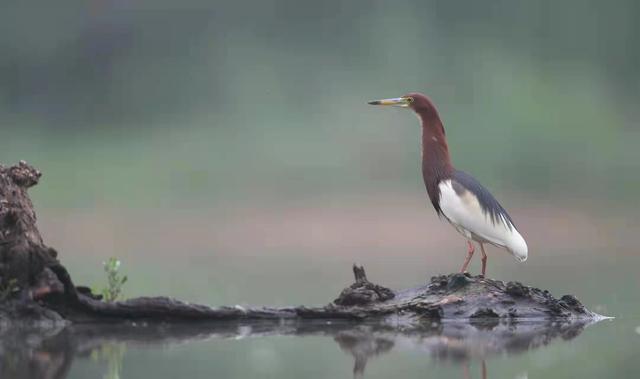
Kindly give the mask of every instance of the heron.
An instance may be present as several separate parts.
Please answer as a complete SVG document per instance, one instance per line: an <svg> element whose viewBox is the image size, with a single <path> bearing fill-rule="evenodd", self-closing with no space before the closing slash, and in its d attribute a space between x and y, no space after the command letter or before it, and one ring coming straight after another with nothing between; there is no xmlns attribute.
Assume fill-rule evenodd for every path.
<svg viewBox="0 0 640 379"><path fill-rule="evenodd" d="M512 218L490 192L471 175L455 168L451 161L448 145L442 120L434 104L429 97L420 93L410 93L401 97L370 101L370 105L399 107L414 110L420 122L422 131L422 174L429 199L438 215L450 223L467 241L467 253L460 271L465 274L475 251L474 242L479 244L482 255L482 277L486 275L487 258L485 243L504 248L520 262L526 261L528 256L528 248L524 239L516 227Z"/></svg>

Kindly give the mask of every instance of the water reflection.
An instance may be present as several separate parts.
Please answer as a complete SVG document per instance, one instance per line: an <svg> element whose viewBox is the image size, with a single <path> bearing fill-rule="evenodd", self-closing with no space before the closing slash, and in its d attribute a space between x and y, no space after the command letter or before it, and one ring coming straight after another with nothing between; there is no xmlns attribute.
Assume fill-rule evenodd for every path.
<svg viewBox="0 0 640 379"><path fill-rule="evenodd" d="M355 361L353 372L355 378L363 376L368 359L390 351L394 348L421 351L435 360L452 362L463 367L463 377L470 377L469 366L472 361L480 361L481 378L487 378L486 359L493 355L516 354L543 347L556 340L569 340L578 336L588 324L580 322L574 323L548 323L533 322L513 324L487 323L439 323L420 329L399 331L363 326L337 332L334 339L340 346L342 350L352 355Z"/></svg>
<svg viewBox="0 0 640 379"><path fill-rule="evenodd" d="M353 377L363 377L368 361L394 350L420 351L438 361L447 361L460 366L464 377L470 377L469 362L480 362L481 377L487 378L486 359L494 355L515 354L542 347L556 340L568 340L577 337L587 324L582 322L566 323L459 323L435 323L416 328L400 329L385 325L337 323L301 322L262 322L250 324L232 323L165 325L128 324L108 325L92 325L39 329L7 329L0 332L0 378L44 378L59 379L66 378L75 359L88 359L108 363L104 378L112 379L119 378L122 361L128 347L163 345L224 338L239 338L284 335L330 337L338 344L339 348L354 358Z"/></svg>

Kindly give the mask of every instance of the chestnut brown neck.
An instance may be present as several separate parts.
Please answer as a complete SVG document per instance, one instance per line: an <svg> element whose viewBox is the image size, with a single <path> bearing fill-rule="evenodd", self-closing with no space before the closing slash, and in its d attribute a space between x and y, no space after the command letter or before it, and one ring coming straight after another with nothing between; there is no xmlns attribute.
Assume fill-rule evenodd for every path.
<svg viewBox="0 0 640 379"><path fill-rule="evenodd" d="M441 181L450 177L454 169L451 163L449 152L443 125L441 120L434 108L430 111L418 112L417 113L422 125L422 170L424 182L429 196L432 203L438 212L440 212L439 201L439 192L438 185Z"/></svg>

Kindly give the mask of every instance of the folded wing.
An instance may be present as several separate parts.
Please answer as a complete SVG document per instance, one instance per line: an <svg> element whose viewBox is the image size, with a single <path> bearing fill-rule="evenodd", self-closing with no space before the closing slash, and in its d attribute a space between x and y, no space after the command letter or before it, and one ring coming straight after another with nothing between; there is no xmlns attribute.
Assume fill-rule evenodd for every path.
<svg viewBox="0 0 640 379"><path fill-rule="evenodd" d="M525 261L529 252L525 241L516 228L511 218L506 211L497 201L490 192L479 183L475 178L461 171L455 171L450 179L443 180L439 183L440 197L439 205L442 213L459 231L476 240L488 242L495 245L504 247L520 261Z"/></svg>

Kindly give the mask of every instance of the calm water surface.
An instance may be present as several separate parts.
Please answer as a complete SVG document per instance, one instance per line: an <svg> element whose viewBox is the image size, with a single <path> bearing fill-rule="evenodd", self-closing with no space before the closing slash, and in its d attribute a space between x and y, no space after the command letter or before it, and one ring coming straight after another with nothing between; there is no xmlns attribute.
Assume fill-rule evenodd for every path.
<svg viewBox="0 0 640 379"><path fill-rule="evenodd" d="M241 378L345 378L356 377L375 378L406 377L461 378L601 378L606 377L635 378L640 369L640 363L637 359L640 345L639 320L606 320L590 326L535 323L512 325L474 325L450 323L426 326L421 330L396 330L367 325L333 324L274 324L185 326L101 326L97 325L68 328L43 334L34 332L6 332L3 337L2 364L3 378L205 378L218 377Z"/></svg>
<svg viewBox="0 0 640 379"><path fill-rule="evenodd" d="M603 254L601 249L585 250L550 249L541 251L523 266L493 252L491 276L505 280L516 280L550 290L555 296L573 293L589 308L601 314L616 317L590 325L542 323L479 325L452 323L427 325L419 329L380 328L373 325L297 323L182 325L126 325L110 326L88 325L56 330L6 330L0 334L0 378L123 378L352 378L551 378L637 378L640 371L640 300L637 275L638 257L634 251L615 250L613 254ZM345 252L343 258L301 250L298 256L268 251L258 255L231 255L223 257L202 253L165 254L151 269L144 259L125 258L124 272L130 276L127 295L166 294L192 301L213 304L323 304L329 301L351 281L349 266L351 259L366 263L370 280L396 288L415 284L445 268L457 267L461 252L444 250L436 265L420 251L398 251L393 254L376 254L373 250ZM79 283L93 283L82 277L89 271L91 257L78 255L65 257Z"/></svg>

